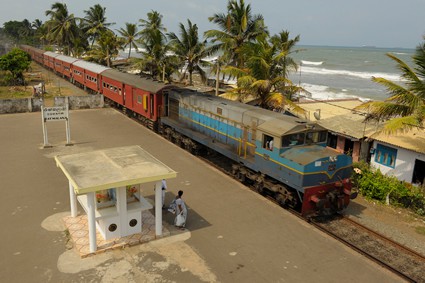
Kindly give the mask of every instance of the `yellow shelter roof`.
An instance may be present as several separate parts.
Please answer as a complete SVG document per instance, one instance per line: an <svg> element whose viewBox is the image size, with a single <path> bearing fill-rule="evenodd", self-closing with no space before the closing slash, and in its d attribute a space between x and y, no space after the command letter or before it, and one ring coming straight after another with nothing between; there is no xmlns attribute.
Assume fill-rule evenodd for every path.
<svg viewBox="0 0 425 283"><path fill-rule="evenodd" d="M124 147L120 147L67 155L59 155L55 157L57 166L61 168L64 173L73 186L76 194L84 194L101 190L106 189L157 181L164 179L176 178L178 172L176 172L161 162L139 146L128 146Z"/></svg>

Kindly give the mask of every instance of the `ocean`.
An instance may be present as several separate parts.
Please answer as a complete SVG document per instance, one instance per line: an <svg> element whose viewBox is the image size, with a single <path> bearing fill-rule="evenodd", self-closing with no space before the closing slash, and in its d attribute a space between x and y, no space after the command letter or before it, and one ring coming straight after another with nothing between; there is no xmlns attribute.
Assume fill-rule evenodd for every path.
<svg viewBox="0 0 425 283"><path fill-rule="evenodd" d="M289 75L293 83L301 86L309 92L307 98L318 100L342 99L347 98L358 98L364 100L383 100L389 97L385 87L371 81L372 76L385 78L398 83L402 83L400 79L400 72L397 68L396 62L386 56L387 52L393 54L411 66L412 62L411 58L415 51L414 49L389 48L363 47L341 47L319 46L295 46L294 49L300 51L290 55L299 65L298 71ZM119 54L124 58L127 58L128 50L127 49ZM134 50L131 56L140 57ZM208 76L213 79L217 76L210 73ZM216 56L206 59L213 62ZM234 83L234 81L229 81L229 83ZM208 67L205 71L209 72Z"/></svg>
<svg viewBox="0 0 425 283"><path fill-rule="evenodd" d="M296 46L293 50L301 50L291 55L300 66L298 72L290 74L290 78L294 84L300 85L310 93L307 97L314 99L327 99L358 98L366 100L383 100L389 97L388 93L384 87L376 83L371 80L372 76L385 78L398 83L402 83L400 76L401 72L397 68L396 62L385 55L390 52L411 66L413 62L411 58L415 51L414 49L395 49L368 47L338 47L316 46Z"/></svg>

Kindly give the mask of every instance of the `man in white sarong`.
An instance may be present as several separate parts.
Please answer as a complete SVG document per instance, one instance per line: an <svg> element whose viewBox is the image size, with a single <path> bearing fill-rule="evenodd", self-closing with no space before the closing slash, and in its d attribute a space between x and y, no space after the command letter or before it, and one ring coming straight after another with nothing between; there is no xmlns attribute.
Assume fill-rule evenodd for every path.
<svg viewBox="0 0 425 283"><path fill-rule="evenodd" d="M185 227L187 216L187 209L185 203L182 198L183 192L184 191L179 190L175 200L176 211L175 226L183 229Z"/></svg>

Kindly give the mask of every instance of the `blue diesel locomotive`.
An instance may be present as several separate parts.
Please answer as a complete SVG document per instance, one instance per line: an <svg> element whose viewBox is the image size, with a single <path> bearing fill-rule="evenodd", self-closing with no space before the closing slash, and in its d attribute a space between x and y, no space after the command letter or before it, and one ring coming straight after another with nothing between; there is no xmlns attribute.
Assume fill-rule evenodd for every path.
<svg viewBox="0 0 425 283"><path fill-rule="evenodd" d="M203 146L214 150L234 161L232 172L240 181L252 183L258 192L273 196L280 205L298 209L305 216L316 214L327 214L343 210L356 195L351 189L350 177L352 170L352 158L326 146L327 130L317 124L257 107L232 101L186 89L175 89L169 91L164 97L163 114L160 120L162 133L169 139L194 152Z"/></svg>

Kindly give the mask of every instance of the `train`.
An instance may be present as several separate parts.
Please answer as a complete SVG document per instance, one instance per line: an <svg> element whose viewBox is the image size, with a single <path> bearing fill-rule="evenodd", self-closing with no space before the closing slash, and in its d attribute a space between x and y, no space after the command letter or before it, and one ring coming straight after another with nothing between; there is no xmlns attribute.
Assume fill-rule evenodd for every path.
<svg viewBox="0 0 425 283"><path fill-rule="evenodd" d="M317 123L250 105L225 99L217 96L127 73L86 61L29 46L23 44L22 49L30 54L33 60L62 77L92 93L103 94L106 101L138 120L143 124L173 142L195 154L215 152L227 157L232 163L230 171L233 176L244 183L250 184L258 193L272 197L281 206L295 209L304 217L315 215L332 214L343 211L356 196L357 192L353 190L350 178L352 171L352 158L327 146L328 131Z"/></svg>

